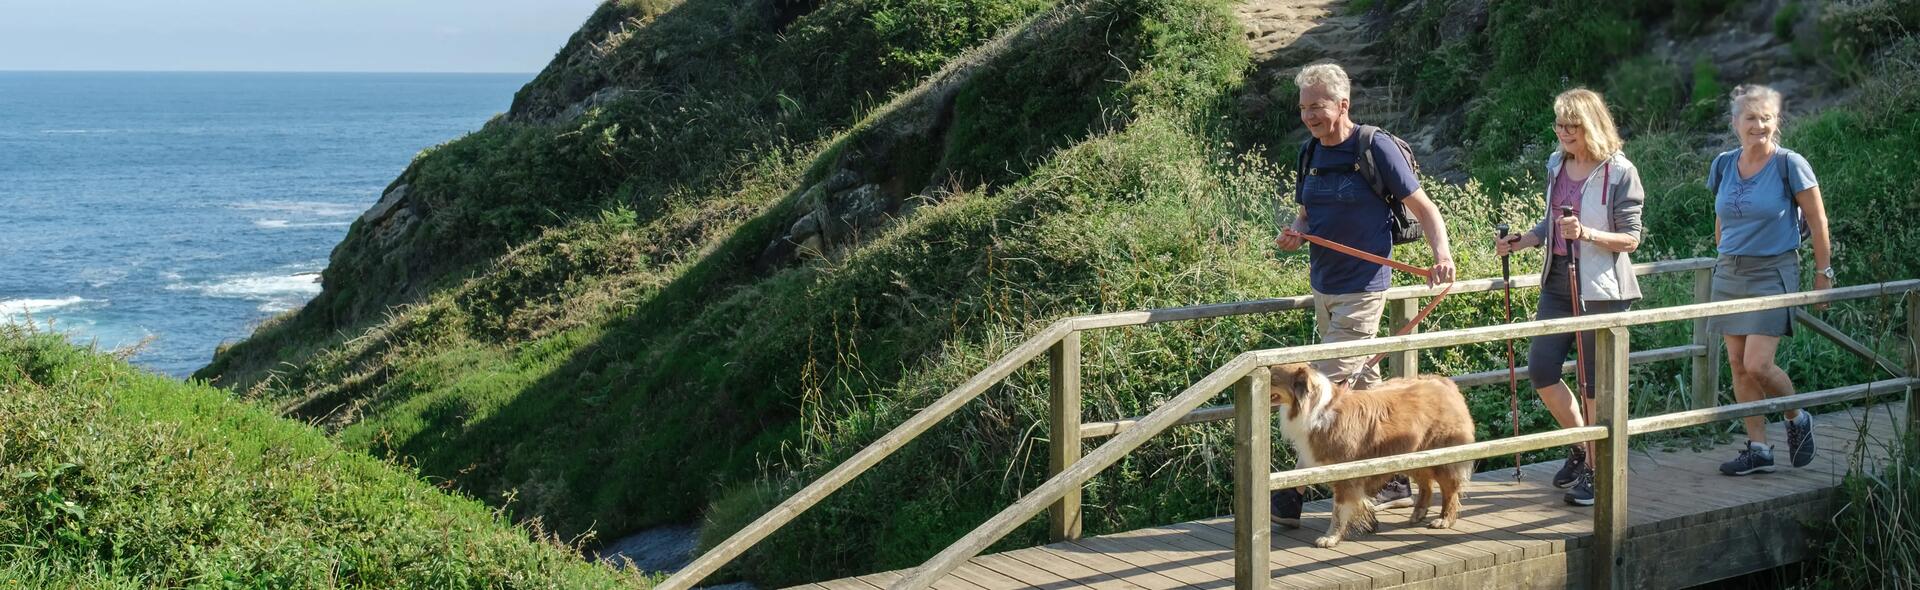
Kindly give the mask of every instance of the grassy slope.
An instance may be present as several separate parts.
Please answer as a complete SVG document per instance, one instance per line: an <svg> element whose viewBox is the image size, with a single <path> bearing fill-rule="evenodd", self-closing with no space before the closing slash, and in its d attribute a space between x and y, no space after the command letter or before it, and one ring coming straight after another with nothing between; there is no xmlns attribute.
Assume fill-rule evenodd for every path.
<svg viewBox="0 0 1920 590"><path fill-rule="evenodd" d="M71 346L57 337L0 330L0 565L0 577L32 587L381 588L632 588L639 579L581 560L571 548L553 541L538 541L476 501L451 496L400 469L360 453L342 451L319 431L229 398L224 391L149 375L117 360Z"/></svg>
<svg viewBox="0 0 1920 590"><path fill-rule="evenodd" d="M634 35L631 48L690 47L701 69L741 74L689 80L638 68L638 85L674 83L673 91L628 98L564 127L500 126L423 155L406 177L444 214L410 247L483 262L434 274L411 306L374 314L382 303L410 299L380 289L408 271L381 267L379 252L346 252L328 272L328 295L223 355L206 371L296 413L357 399L350 415L332 417L346 446L412 458L427 473L495 502L509 494L562 531L621 531L705 514L713 537L724 534L990 361L1040 323L1063 315L1305 293L1303 257L1270 258L1268 201L1281 175L1245 138L1286 146L1288 129L1255 129L1233 117L1247 56L1226 4L1212 0L1115 0L1085 3L1084 15L1036 48L1007 57L962 91L942 157L992 185L958 187L838 259L759 274L748 261L792 219L797 193L862 135L860 88L882 97L1038 6L1024 3L911 0L837 2L792 22L809 43L708 28L696 42L663 33L670 16L724 20L711 4L688 0ZM1043 368L1030 367L750 556L740 571L766 583L792 581L915 563L1035 483L1042 467ZM1487 34L1446 59L1470 61L1500 50L1498 77L1431 76L1421 83L1494 102L1471 125L1475 165L1493 184L1430 188L1448 213L1465 276L1496 274L1481 228L1538 214L1531 183L1515 180L1542 158L1547 98L1568 82L1518 57L1555 14L1502 11ZM1873 170L1912 156L1913 101L1891 93L1793 127L1788 143L1814 159L1836 213L1843 283L1913 276L1911 262L1872 257L1916 236L1859 211L1898 206L1900 178ZM1307 317L1296 314L1115 331L1087 337L1088 420L1139 414L1240 350L1309 341ZM1221 427L1186 427L1155 441L1090 486L1088 528L1099 531L1222 512L1231 444ZM1648 258L1706 254L1704 163L1714 148L1684 129L1629 138L1650 190ZM1788 369L1815 388L1860 380L1863 368L1826 344L1802 336L1786 344ZM931 25L965 10L1003 16L951 42L877 34L903 18ZM1637 412L1685 407L1678 363L1638 370ZM1589 83L1606 81L1605 57L1637 54L1640 40L1627 33L1598 55L1573 47L1551 51ZM1461 297L1433 318L1435 329L1497 322L1492 297ZM1490 369L1496 348L1431 351L1429 371ZM1509 431L1504 391L1470 393L1485 434ZM823 99L806 77L848 71L891 73ZM1885 305L1857 304L1833 312L1847 327L1877 326ZM1636 346L1667 346L1685 339L1683 325L1635 330ZM1688 279L1655 282L1646 305L1674 304L1691 291ZM789 73L797 59L842 59L834 68ZM1625 11L1595 24L1613 31L1647 16ZM1523 428L1546 429L1551 418L1531 403ZM678 116L677 104L709 110ZM1028 528L1007 543L1037 539Z"/></svg>

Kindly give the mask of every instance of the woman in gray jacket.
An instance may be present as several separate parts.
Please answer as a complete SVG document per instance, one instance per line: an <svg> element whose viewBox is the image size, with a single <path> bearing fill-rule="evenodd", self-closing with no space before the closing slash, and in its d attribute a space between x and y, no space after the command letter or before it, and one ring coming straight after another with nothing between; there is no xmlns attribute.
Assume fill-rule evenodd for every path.
<svg viewBox="0 0 1920 590"><path fill-rule="evenodd" d="M1575 315L1569 260L1577 260L1579 315L1625 311L1641 294L1628 254L1635 250L1641 239L1644 192L1637 170L1620 150L1623 145L1600 94L1578 87L1555 97L1557 149L1548 159L1547 215L1529 232L1507 238L1497 245L1497 253L1504 256L1516 250L1547 245L1537 319L1554 319ZM1573 333L1533 337L1528 356L1530 382L1562 428L1583 426L1594 422L1591 387L1581 393L1590 398L1583 405L1563 381L1561 366L1574 347ZM1589 443L1573 447L1553 483L1568 490L1564 501L1574 505L1592 505L1594 496ZM1588 384L1593 380L1593 360L1590 355L1580 367ZM1579 339L1589 351L1595 346L1592 332L1580 332ZM1562 207L1572 207L1574 215L1560 216Z"/></svg>

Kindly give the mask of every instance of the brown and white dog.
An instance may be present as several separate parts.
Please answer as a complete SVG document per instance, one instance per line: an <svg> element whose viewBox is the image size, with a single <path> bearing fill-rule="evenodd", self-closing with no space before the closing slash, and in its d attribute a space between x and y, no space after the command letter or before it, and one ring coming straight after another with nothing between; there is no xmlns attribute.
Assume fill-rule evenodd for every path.
<svg viewBox="0 0 1920 590"><path fill-rule="evenodd" d="M1296 449L1297 467L1326 465L1472 443L1475 428L1462 394L1451 380L1443 377L1425 376L1389 380L1364 390L1352 390L1345 384L1335 384L1308 364L1289 364L1271 368L1271 398L1281 418L1281 435ZM1427 516L1431 491L1437 487L1443 497L1439 516L1425 524L1435 529L1449 528L1458 518L1461 488L1471 477L1472 461L1411 471L1415 504L1410 523L1421 523ZM1377 522L1369 493L1382 487L1391 476L1381 475L1333 483L1335 505L1328 532L1316 540L1318 547L1335 547L1351 525L1372 532Z"/></svg>

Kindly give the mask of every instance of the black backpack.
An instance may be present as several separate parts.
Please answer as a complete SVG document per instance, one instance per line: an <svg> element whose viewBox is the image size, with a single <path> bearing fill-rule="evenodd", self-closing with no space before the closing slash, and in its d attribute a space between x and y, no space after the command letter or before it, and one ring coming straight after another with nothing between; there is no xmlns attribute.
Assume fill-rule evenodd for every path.
<svg viewBox="0 0 1920 590"><path fill-rule="evenodd" d="M1361 157L1352 165L1317 168L1309 168L1313 152L1320 141L1310 136L1301 147L1296 180L1296 199L1303 188L1305 176L1349 172L1359 172L1375 195L1383 200L1388 207L1392 233L1392 243L1396 245L1422 240L1423 232L1418 221L1409 214L1402 198L1391 196L1378 172L1371 148L1375 134L1385 134L1400 151L1417 176L1419 165L1409 145L1403 140L1374 126L1362 125L1356 129L1361 147Z"/></svg>
<svg viewBox="0 0 1920 590"><path fill-rule="evenodd" d="M1804 214L1800 209L1790 182L1788 167L1790 163L1777 161L1772 162L1779 170L1784 193L1794 211L1800 240L1805 243L1810 237L1810 230L1805 221ZM1722 177L1730 172L1737 175L1738 159L1731 151L1716 158L1711 167L1708 181L1709 195L1717 198L1718 189L1722 182ZM1777 150L1772 158L1779 159L1785 155Z"/></svg>

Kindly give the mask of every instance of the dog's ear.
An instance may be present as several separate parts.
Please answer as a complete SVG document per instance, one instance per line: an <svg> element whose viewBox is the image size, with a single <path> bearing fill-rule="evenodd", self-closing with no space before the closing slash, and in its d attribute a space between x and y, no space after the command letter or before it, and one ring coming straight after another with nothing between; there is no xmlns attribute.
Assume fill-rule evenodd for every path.
<svg viewBox="0 0 1920 590"><path fill-rule="evenodd" d="M1269 373L1269 400L1272 405L1287 405L1292 403L1290 377L1288 372L1279 367L1271 367Z"/></svg>
<svg viewBox="0 0 1920 590"><path fill-rule="evenodd" d="M1311 365L1301 364L1291 368L1290 375L1292 394L1296 399L1305 399L1308 395L1313 382Z"/></svg>

